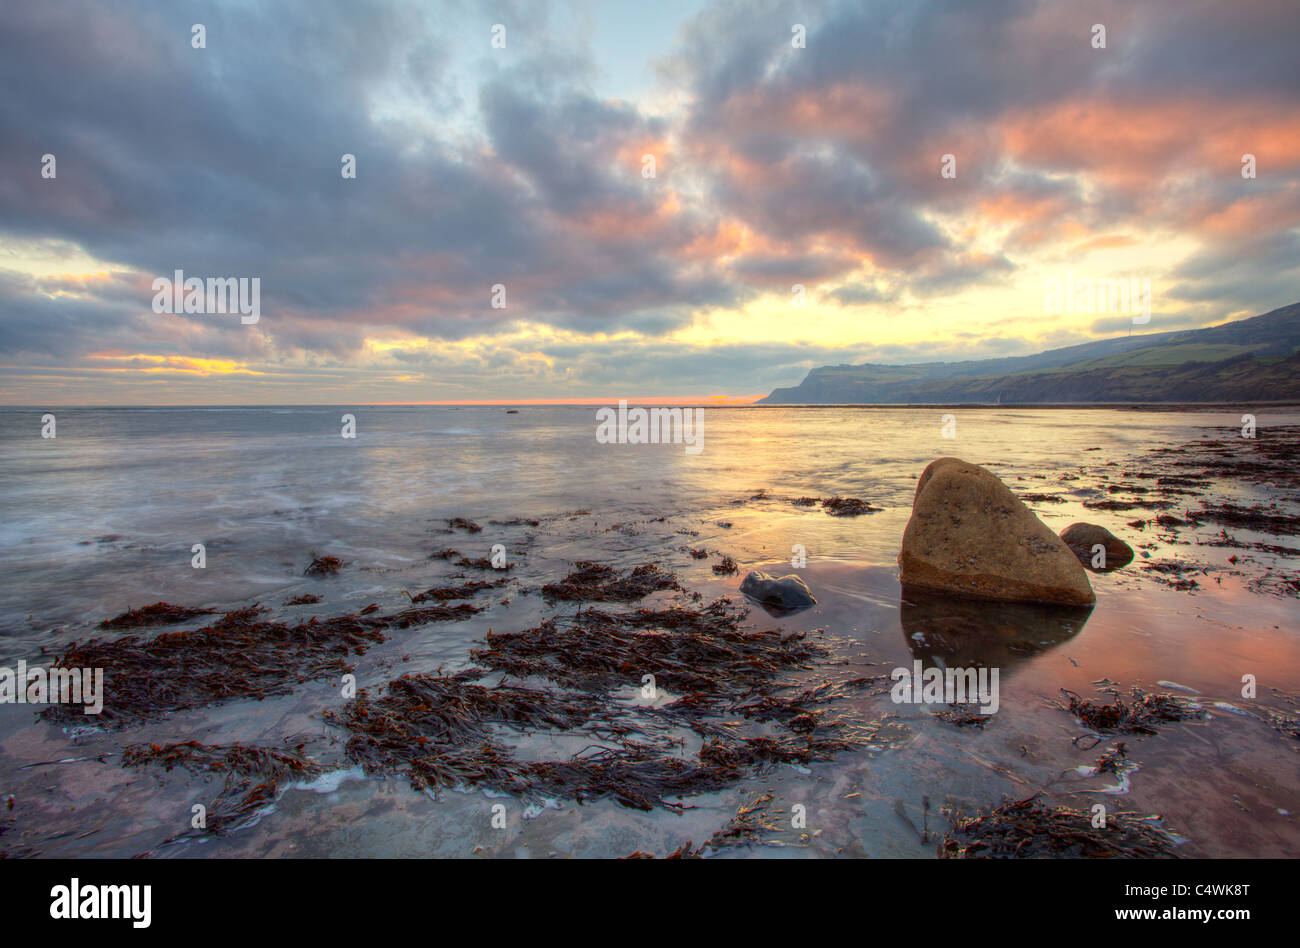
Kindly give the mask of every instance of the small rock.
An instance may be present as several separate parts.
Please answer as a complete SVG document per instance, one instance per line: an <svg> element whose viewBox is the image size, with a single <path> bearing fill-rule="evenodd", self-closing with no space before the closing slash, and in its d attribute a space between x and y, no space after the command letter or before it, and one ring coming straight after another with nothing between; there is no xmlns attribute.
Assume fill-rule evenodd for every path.
<svg viewBox="0 0 1300 948"><path fill-rule="evenodd" d="M1134 559L1134 551L1129 545L1101 526L1084 522L1076 522L1068 527L1060 534L1061 538L1076 555L1085 568L1098 572L1107 572L1127 565ZM1103 546L1105 553L1098 566L1094 566L1094 548L1097 544Z"/></svg>
<svg viewBox="0 0 1300 948"><path fill-rule="evenodd" d="M815 605L817 601L813 596L809 588L799 576L792 574L776 579L761 571L751 571L741 583L740 591L766 607L786 611L796 611Z"/></svg>

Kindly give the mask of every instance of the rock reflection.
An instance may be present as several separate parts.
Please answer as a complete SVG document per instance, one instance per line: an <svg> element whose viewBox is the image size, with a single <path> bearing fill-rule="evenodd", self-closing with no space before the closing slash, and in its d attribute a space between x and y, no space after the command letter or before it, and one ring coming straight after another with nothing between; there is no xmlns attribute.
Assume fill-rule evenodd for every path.
<svg viewBox="0 0 1300 948"><path fill-rule="evenodd" d="M910 652L927 667L997 667L1006 669L1069 640L1081 631L1092 611L1092 606L1070 606L967 600L904 588L900 612L901 624Z"/></svg>

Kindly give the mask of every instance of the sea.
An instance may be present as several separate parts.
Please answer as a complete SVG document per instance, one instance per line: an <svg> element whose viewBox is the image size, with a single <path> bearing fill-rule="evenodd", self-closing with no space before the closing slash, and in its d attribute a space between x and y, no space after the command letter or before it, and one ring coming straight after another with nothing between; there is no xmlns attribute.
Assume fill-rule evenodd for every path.
<svg viewBox="0 0 1300 948"><path fill-rule="evenodd" d="M702 843L760 798L768 827L747 842L710 848L711 858L932 857L953 821L1038 793L1085 811L1098 803L1159 825L1189 856L1300 856L1300 742L1286 729L1300 707L1300 614L1291 580L1300 568L1300 539L1182 518L1208 498L1296 517L1300 496L1273 484L1220 476L1201 495L1162 492L1155 475L1173 454L1198 441L1244 452L1243 411L1155 408L702 407L702 446L602 443L596 406L483 405L0 409L0 414L0 665L48 662L74 642L164 630L101 631L99 622L158 601L226 611L258 604L284 620L404 606L407 593L445 582L455 568L430 554L448 547L473 560L502 548L513 568L482 614L405 630L357 661L359 685L376 690L398 674L464 670L487 633L531 628L559 608L537 592L585 560L625 569L654 561L703 599L735 598L748 571L800 575L819 602L811 610L779 617L749 602L751 624L809 634L827 645L827 657L801 673L812 683L848 673L886 675L921 658L1000 666L1000 708L983 727L952 725L927 706L895 703L884 688L845 699L842 713L871 726L877 739L822 763L773 765L730 788L685 798L680 808L634 811L613 800L518 799L472 786L432 793L346 763L341 736L322 715L341 701L337 681L310 682L278 699L227 702L123 729L53 725L22 704L0 704L0 804L0 850L30 856L300 856L611 857ZM1131 567L1090 576L1098 603L1083 620L1059 621L987 606L919 614L898 585L897 556L921 470L942 455L986 466L1015 491L1041 497L1030 506L1054 531L1081 520L1105 525L1138 551ZM304 733L323 743L334 766L322 776L290 784L249 822L225 834L164 842L187 828L192 804L217 792L221 778L120 766L125 745L179 741L267 743ZM1098 770L1098 757L1117 737L1090 731L1063 706L1070 693L1101 702L1135 692L1182 695L1199 713L1149 735L1128 735L1121 772ZM1300 424L1300 409L1252 410L1256 438ZM795 499L857 497L880 510L847 518ZM573 753L570 738L539 734L521 738L539 758ZM337 576L304 575L314 558L342 559ZM953 641L968 622L991 625L977 645ZM1155 523L1160 513L1189 521L1177 531ZM284 604L308 592L322 599L311 607ZM449 523L458 517L483 527L472 534ZM714 570L725 555L738 565L734 574Z"/></svg>

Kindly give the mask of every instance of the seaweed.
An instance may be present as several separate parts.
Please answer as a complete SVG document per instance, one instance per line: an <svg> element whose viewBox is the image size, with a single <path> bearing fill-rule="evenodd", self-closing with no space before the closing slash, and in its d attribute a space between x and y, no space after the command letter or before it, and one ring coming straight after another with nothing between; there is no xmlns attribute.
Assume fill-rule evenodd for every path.
<svg viewBox="0 0 1300 948"><path fill-rule="evenodd" d="M1090 730L1153 735L1158 733L1157 724L1200 718L1204 714L1188 704L1187 700L1170 694L1148 694L1134 687L1132 702L1127 702L1121 697L1116 697L1116 704L1104 705L1084 700L1074 692L1061 689L1068 699L1068 711L1076 716Z"/></svg>
<svg viewBox="0 0 1300 948"><path fill-rule="evenodd" d="M983 715L973 712L968 706L960 705L950 705L947 710L936 712L935 716L946 723L959 727L974 727L983 730L991 719L991 715Z"/></svg>
<svg viewBox="0 0 1300 948"><path fill-rule="evenodd" d="M371 645L384 641L387 627L403 629L426 622L462 620L482 609L463 602L454 606L415 607L389 616L342 615L322 620L315 617L293 626L257 618L266 611L257 604L227 613L211 624L198 629L169 632L147 639L136 636L71 644L53 664L60 667L104 668L106 704L96 723L114 728L167 713L243 698L262 699L291 692L296 684L351 671L347 656L363 654ZM48 721L63 722L82 719L69 705L51 705L40 713Z"/></svg>
<svg viewBox="0 0 1300 948"><path fill-rule="evenodd" d="M593 748L567 761L549 761L523 764L522 773L533 791L585 802L609 797L625 807L646 811L659 807L680 811L684 806L668 798L720 790L736 782L742 775L733 769L666 756L656 749L640 743L630 742L617 749Z"/></svg>
<svg viewBox="0 0 1300 948"><path fill-rule="evenodd" d="M758 736L735 739L717 738L705 742L699 753L700 758L721 768L739 771L752 768L761 763L798 764L829 760L839 753L855 747L857 742L841 738L818 737L809 734L773 736Z"/></svg>
<svg viewBox="0 0 1300 948"><path fill-rule="evenodd" d="M106 630L132 628L179 623L203 615L215 614L215 610L180 606L161 601L151 605L128 611L117 616L99 623L99 628Z"/></svg>
<svg viewBox="0 0 1300 948"><path fill-rule="evenodd" d="M1110 773L1118 775L1127 767L1127 746L1125 742L1117 741L1113 750L1102 755L1098 760L1097 769L1098 774L1105 773Z"/></svg>
<svg viewBox="0 0 1300 948"><path fill-rule="evenodd" d="M689 841L673 855L666 858L684 858L688 856L698 856L706 847L720 848L724 846L746 844L756 842L762 833L778 830L777 824L767 817L764 809L775 797L770 791L760 795L750 802L739 807L735 816L722 828L716 831L713 835L699 851L691 852Z"/></svg>
<svg viewBox="0 0 1300 948"><path fill-rule="evenodd" d="M506 724L521 728L547 728L567 731L592 719L599 711L599 703L585 696L568 696L544 690L504 686L490 687L472 683L485 675L482 669L472 668L453 675L429 674L405 675L388 683L384 696L372 697L365 689L339 711L325 711L325 718L341 725L354 734L347 744L348 755L369 768L384 764L408 765L418 775L423 757L444 748L487 742L493 734L487 724Z"/></svg>
<svg viewBox="0 0 1300 948"><path fill-rule="evenodd" d="M654 563L638 566L621 576L611 567L589 561L580 561L575 564L575 569L559 582L547 584L542 587L542 595L551 600L612 602L632 602L657 591L682 589L675 577Z"/></svg>
<svg viewBox="0 0 1300 948"><path fill-rule="evenodd" d="M821 500L821 505L829 515L840 517L853 517L880 511L884 508L874 506L867 502L856 498L844 498L835 496Z"/></svg>
<svg viewBox="0 0 1300 948"><path fill-rule="evenodd" d="M303 756L301 751L306 742L301 742L288 750L236 743L229 745L207 745L193 740L163 745L153 744L129 745L123 749L122 767L136 767L150 765L162 766L167 772L178 766L197 773L204 771L279 779L319 775L321 768L316 762Z"/></svg>
<svg viewBox="0 0 1300 948"><path fill-rule="evenodd" d="M734 559L728 555L722 555L718 562L712 565L712 569L715 574L722 575L729 575L734 574L738 571L738 567Z"/></svg>
<svg viewBox="0 0 1300 948"><path fill-rule="evenodd" d="M510 570L514 567L508 564L497 567L489 558L480 558L472 560L466 557L462 557L455 565L462 568L471 568L481 570L493 570L499 572L505 572Z"/></svg>
<svg viewBox="0 0 1300 948"><path fill-rule="evenodd" d="M407 675L390 682L381 698L364 691L338 711L325 711L325 719L351 732L344 751L369 773L401 773L419 790L481 785L519 794L538 789L545 778L555 782L560 778L536 763L516 760L505 747L494 740L491 725L506 725L520 730L542 728L566 731L590 722L600 731L617 736L627 733L592 697L501 685L492 688L472 682L485 674L482 669L472 668L454 675Z"/></svg>
<svg viewBox="0 0 1300 948"><path fill-rule="evenodd" d="M336 575L344 564L343 560L333 556L317 557L313 555L313 561L305 571L305 575L310 576Z"/></svg>
<svg viewBox="0 0 1300 948"><path fill-rule="evenodd" d="M446 519L448 525L449 531L453 531L457 529L462 529L469 533L474 534L481 532L482 528L479 524L462 517Z"/></svg>
<svg viewBox="0 0 1300 948"><path fill-rule="evenodd" d="M477 666L454 675L408 675L391 682L380 698L365 692L325 718L351 732L344 752L369 772L401 774L418 790L478 786L526 797L561 797L583 802L606 798L635 809L682 809L681 797L726 787L767 764L821 761L864 741L836 720L826 720L814 705L837 697L864 681L822 684L787 698L774 695L778 674L819 652L801 636L740 628L745 612L725 598L702 608L671 607L611 613L592 607L521 632L487 634L485 646L470 653ZM502 740L499 728L580 731L599 741L565 760L520 760ZM682 698L661 707L630 706L611 693L628 685L640 685L644 674L654 674L657 686L686 693ZM493 672L556 684L560 690L477 683ZM682 757L673 730L685 726L706 737L696 758ZM733 715L778 724L785 729L747 735L724 716ZM617 575L606 568L591 570L602 587Z"/></svg>
<svg viewBox="0 0 1300 948"><path fill-rule="evenodd" d="M308 604L316 604L322 601L320 595L310 594L304 594L285 601L284 606L292 606Z"/></svg>
<svg viewBox="0 0 1300 948"><path fill-rule="evenodd" d="M164 845L183 839L206 835L221 835L243 824L265 806L275 800L284 781L321 774L321 767L302 753L306 740L287 745L285 749L235 743L231 745L207 745L194 741L169 744L130 745L124 749L122 763L124 767L160 766L169 772L177 765L194 773L221 773L226 778L223 787L207 806L203 825L163 840Z"/></svg>
<svg viewBox="0 0 1300 948"><path fill-rule="evenodd" d="M1260 505L1247 507L1227 502L1218 505L1204 504L1202 509L1188 514L1195 521L1208 521L1225 527L1229 526L1282 536L1300 536L1300 517L1277 510L1271 510Z"/></svg>
<svg viewBox="0 0 1300 948"><path fill-rule="evenodd" d="M746 630L739 627L744 614L725 598L696 611L679 607L614 614L591 607L572 616L548 619L536 628L510 633L487 633L486 647L471 651L472 660L489 668L519 677L538 676L566 685L592 689L639 682L643 674L654 674L657 684L672 691L712 693L727 688L748 688L770 680L781 669L802 663L817 651L801 635L785 636L775 630Z"/></svg>
<svg viewBox="0 0 1300 948"><path fill-rule="evenodd" d="M466 603L459 603L453 606L431 606L409 609L379 619L385 625L390 625L399 629L406 629L412 626L438 621L456 621L467 619L485 608Z"/></svg>
<svg viewBox="0 0 1300 948"><path fill-rule="evenodd" d="M1085 508L1094 510L1115 511L1128 511L1141 508L1153 507L1153 504L1135 501L1124 501L1108 499L1100 500L1086 500L1081 504Z"/></svg>
<svg viewBox="0 0 1300 948"><path fill-rule="evenodd" d="M1104 827L1094 827L1088 814L1065 807L1050 807L1040 802L1037 794L1026 799L1005 804L984 815L956 820L939 845L937 851L940 858L1178 858L1173 841L1166 833L1131 814L1110 814Z"/></svg>
<svg viewBox="0 0 1300 948"><path fill-rule="evenodd" d="M481 590L496 588L503 584L505 580L499 580L494 582L470 581L456 587L437 587L428 589L413 596L407 591L403 590L413 604L417 604L428 601L434 601L443 602L458 599L467 599L472 598Z"/></svg>
<svg viewBox="0 0 1300 948"><path fill-rule="evenodd" d="M1198 574L1204 575L1206 570L1178 560L1154 560L1141 565L1141 570L1150 575L1159 582L1176 590L1189 591L1199 588L1199 582L1189 576Z"/></svg>

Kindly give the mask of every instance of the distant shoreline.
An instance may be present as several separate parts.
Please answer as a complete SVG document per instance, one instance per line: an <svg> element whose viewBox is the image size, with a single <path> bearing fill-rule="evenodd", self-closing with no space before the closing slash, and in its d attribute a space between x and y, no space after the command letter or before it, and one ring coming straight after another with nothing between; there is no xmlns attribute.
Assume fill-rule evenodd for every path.
<svg viewBox="0 0 1300 948"><path fill-rule="evenodd" d="M1272 408L1291 407L1300 408L1300 403L1293 400L1280 402L1258 401L1238 402L1128 402L1000 403L818 403L761 404L728 407L767 409L806 408L935 409L1047 409L1051 410L1084 409L1168 411L1185 410L1215 411L1234 410L1244 407L1267 407Z"/></svg>
<svg viewBox="0 0 1300 948"><path fill-rule="evenodd" d="M1055 410L1082 409L1143 411L1220 411L1247 408L1300 408L1300 403L1294 400L1278 401L1257 400L1224 402L1138 402L974 403L796 403L774 404L718 404L707 402L685 402L666 405L661 403L626 400L630 406L665 408L707 408L717 410L849 409L966 410L977 409ZM590 410L606 405L616 405L619 399L612 399L607 402L542 404L495 402L450 404L428 403L372 403L350 402L330 404L203 405L42 405L38 406L0 405L0 412L43 411L136 411L234 410L386 408L494 408L508 410L568 408Z"/></svg>

